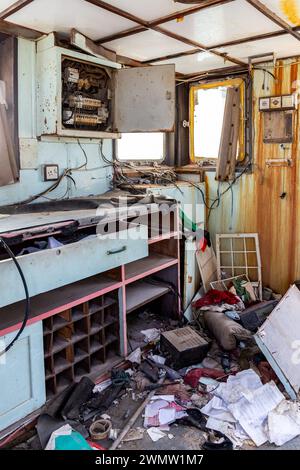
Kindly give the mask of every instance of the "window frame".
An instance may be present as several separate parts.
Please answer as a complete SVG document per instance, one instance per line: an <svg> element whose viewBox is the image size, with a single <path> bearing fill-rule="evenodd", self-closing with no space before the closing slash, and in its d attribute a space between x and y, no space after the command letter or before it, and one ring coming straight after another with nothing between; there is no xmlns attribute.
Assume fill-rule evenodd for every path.
<svg viewBox="0 0 300 470"><path fill-rule="evenodd" d="M114 148L115 158L118 162L123 163L132 163L145 165L149 164L150 165L154 163L162 164L167 158L167 152L168 148L167 141L167 133L165 132L160 132L160 134L163 134L163 157L158 159L146 159L142 158L136 159L120 159L118 155L118 149L119 141L122 139L116 139L114 143ZM142 134L157 134L157 132L145 132ZM139 133L128 133L131 134L141 134Z"/></svg>
<svg viewBox="0 0 300 470"><path fill-rule="evenodd" d="M194 163L198 161L211 161L215 160L217 166L218 156L209 158L195 155L194 141L195 123L194 115L195 101L195 92L200 89L210 89L222 87L240 87L240 96L242 109L240 122L239 141L239 152L237 158L237 163L245 160L246 154L246 80L242 77L239 77L222 80L218 80L210 82L202 83L195 85L191 85L189 93L189 114L190 156L190 160Z"/></svg>

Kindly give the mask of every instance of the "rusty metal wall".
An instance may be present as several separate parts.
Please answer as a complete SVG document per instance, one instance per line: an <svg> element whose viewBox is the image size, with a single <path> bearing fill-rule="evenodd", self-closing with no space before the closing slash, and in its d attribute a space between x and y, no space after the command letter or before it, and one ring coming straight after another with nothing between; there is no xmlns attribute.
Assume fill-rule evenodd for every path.
<svg viewBox="0 0 300 470"><path fill-rule="evenodd" d="M270 72L274 73L276 81L269 74L260 70L254 72L254 94L253 98L254 112L254 170L252 174L243 175L235 185L231 193L230 189L223 198L218 208L212 211L208 224L210 230L213 236L218 233L258 232L262 256L263 276L264 285L269 286L279 292L284 293L292 282L300 278L300 197L299 132L299 110L295 111L294 122L294 144L284 144L284 150L277 144L263 144L263 114L258 111L259 97L294 93L300 84L300 57L286 60L278 61L275 69L270 63L264 64ZM206 177L207 189L207 196L213 200L216 196L218 184L215 180L215 174L208 173ZM291 166L282 163L275 166L268 166L267 160L277 158L282 159L291 158L292 162ZM220 190L226 189L226 183L222 183Z"/></svg>

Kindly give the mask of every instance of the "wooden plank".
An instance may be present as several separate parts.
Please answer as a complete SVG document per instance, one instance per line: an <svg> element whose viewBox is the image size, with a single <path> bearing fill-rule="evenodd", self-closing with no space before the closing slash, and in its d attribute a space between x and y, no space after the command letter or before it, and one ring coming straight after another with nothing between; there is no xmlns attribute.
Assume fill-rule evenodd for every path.
<svg viewBox="0 0 300 470"><path fill-rule="evenodd" d="M173 257L165 256L156 253L152 253L147 257L130 263L125 266L125 275L126 281L134 282L134 281L173 265L178 263L178 259Z"/></svg>
<svg viewBox="0 0 300 470"><path fill-rule="evenodd" d="M98 275L78 282L55 289L46 293L35 296L31 298L31 304L29 324L44 319L94 298L103 294L119 288L121 283L115 281L104 275ZM25 302L21 301L2 308L0 310L0 336L12 331L17 330L23 318L23 313L25 309Z"/></svg>
<svg viewBox="0 0 300 470"><path fill-rule="evenodd" d="M196 257L198 264L202 280L203 287L205 292L209 291L211 288L210 283L217 280L217 260L214 251L213 247L209 247L207 246L204 252L197 250Z"/></svg>
<svg viewBox="0 0 300 470"><path fill-rule="evenodd" d="M12 15L20 10L34 1L35 0L18 0L4 10L0 13L0 19L4 19Z"/></svg>
<svg viewBox="0 0 300 470"><path fill-rule="evenodd" d="M297 39L300 40L300 34L291 27L286 21L281 18L268 8L268 7L258 0L245 0L261 13L265 16L283 29L288 33Z"/></svg>
<svg viewBox="0 0 300 470"><path fill-rule="evenodd" d="M28 28L0 19L0 32L6 34L18 37L22 37L26 39L30 39L34 40L40 38L44 33Z"/></svg>
<svg viewBox="0 0 300 470"><path fill-rule="evenodd" d="M170 291L169 287L165 285L152 284L149 282L146 281L134 283L126 287L126 308L127 314L148 303L166 294Z"/></svg>
<svg viewBox="0 0 300 470"><path fill-rule="evenodd" d="M225 106L222 131L220 142L219 154L218 158L216 176L216 180L223 181L233 180L235 176L235 170L237 155L237 150L240 128L240 88L228 88Z"/></svg>

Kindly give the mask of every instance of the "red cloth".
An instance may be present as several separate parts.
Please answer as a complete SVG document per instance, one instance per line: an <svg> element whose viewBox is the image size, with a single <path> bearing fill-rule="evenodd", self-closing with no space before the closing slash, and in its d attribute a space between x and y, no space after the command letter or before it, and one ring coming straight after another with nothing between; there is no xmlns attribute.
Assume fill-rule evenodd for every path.
<svg viewBox="0 0 300 470"><path fill-rule="evenodd" d="M217 379L223 377L224 377L225 374L223 370L212 369L206 368L196 368L191 370L185 375L184 379L184 383L191 386L193 388L197 388L199 381L201 377L208 377L213 379Z"/></svg>
<svg viewBox="0 0 300 470"><path fill-rule="evenodd" d="M205 306L214 305L225 303L232 305L238 304L241 301L234 294L228 291L221 291L213 289L211 290L205 294L205 296L200 299L199 299L193 303L193 307L200 308Z"/></svg>

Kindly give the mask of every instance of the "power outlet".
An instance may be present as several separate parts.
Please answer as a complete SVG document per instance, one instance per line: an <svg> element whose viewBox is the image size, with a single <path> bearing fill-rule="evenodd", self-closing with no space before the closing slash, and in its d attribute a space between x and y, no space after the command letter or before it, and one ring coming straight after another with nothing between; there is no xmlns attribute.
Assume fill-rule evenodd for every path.
<svg viewBox="0 0 300 470"><path fill-rule="evenodd" d="M43 175L44 181L57 181L59 178L59 166L55 164L47 164L43 166Z"/></svg>

